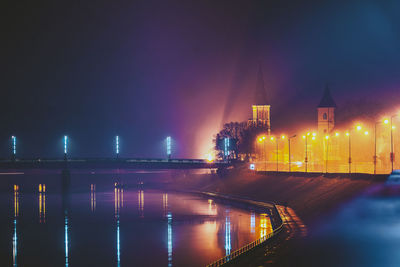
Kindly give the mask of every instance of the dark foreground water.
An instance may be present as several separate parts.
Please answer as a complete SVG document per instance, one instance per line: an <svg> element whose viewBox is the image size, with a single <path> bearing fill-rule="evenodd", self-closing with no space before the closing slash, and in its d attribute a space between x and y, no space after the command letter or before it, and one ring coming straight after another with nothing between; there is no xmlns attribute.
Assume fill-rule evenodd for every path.
<svg viewBox="0 0 400 267"><path fill-rule="evenodd" d="M77 174L67 175L38 173L34 174L14 174L0 175L0 266L203 266L272 231L271 223L267 214L259 214L249 210L240 209L195 195L158 191L152 190L146 187L146 180L138 178L137 174L125 175L110 175Z"/></svg>

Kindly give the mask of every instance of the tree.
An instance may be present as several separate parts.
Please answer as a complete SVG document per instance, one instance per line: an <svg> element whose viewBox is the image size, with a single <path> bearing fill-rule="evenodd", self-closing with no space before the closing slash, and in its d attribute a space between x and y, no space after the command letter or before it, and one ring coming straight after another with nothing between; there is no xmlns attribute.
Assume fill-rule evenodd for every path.
<svg viewBox="0 0 400 267"><path fill-rule="evenodd" d="M224 139L229 137L230 141L229 151L233 152L236 159L239 154L245 154L248 159L250 154L254 152L254 143L258 135L262 134L267 132L267 128L259 127L248 126L246 122L231 122L224 124L223 128L215 137L214 142L217 153L217 158L224 158L224 152L225 146Z"/></svg>
<svg viewBox="0 0 400 267"><path fill-rule="evenodd" d="M232 122L224 124L224 125L222 129L216 136L214 140L215 148L217 151L217 157L222 158L224 158L225 143L225 138L229 138L229 146L228 150L232 152L233 152L235 158L237 158L239 152L238 149L238 142L242 135L242 133L246 127L246 122Z"/></svg>

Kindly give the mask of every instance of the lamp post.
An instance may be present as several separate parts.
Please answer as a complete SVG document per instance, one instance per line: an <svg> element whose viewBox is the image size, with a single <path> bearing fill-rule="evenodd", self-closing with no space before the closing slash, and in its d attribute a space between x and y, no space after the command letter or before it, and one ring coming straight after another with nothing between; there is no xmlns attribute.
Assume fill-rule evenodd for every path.
<svg viewBox="0 0 400 267"><path fill-rule="evenodd" d="M119 136L117 136L119 135L115 136L115 147L116 157L118 160L120 150L119 149Z"/></svg>
<svg viewBox="0 0 400 267"><path fill-rule="evenodd" d="M391 136L390 147L391 151L390 154L391 166L391 170L393 173L394 165L394 160L393 137L393 118L397 116L397 114L390 116L390 132Z"/></svg>
<svg viewBox="0 0 400 267"><path fill-rule="evenodd" d="M375 122L374 129L374 155L373 159L374 167L374 174L376 174L377 160L377 125L381 123L381 121L377 121L379 122ZM383 122L384 124L388 124L389 122L389 120L388 119L384 119Z"/></svg>
<svg viewBox="0 0 400 267"><path fill-rule="evenodd" d="M307 134L303 136L303 139L305 139L305 171L307 174L308 170L308 136L310 135L309 131Z"/></svg>
<svg viewBox="0 0 400 267"><path fill-rule="evenodd" d="M381 123L379 122L375 122L374 127L374 154L373 158L374 170L374 176L376 173L377 157L377 124Z"/></svg>
<svg viewBox="0 0 400 267"><path fill-rule="evenodd" d="M288 154L289 160L289 172L291 172L291 139L296 137L296 135L294 135L288 138L288 153L289 155Z"/></svg>
<svg viewBox="0 0 400 267"><path fill-rule="evenodd" d="M325 138L326 142L325 140L326 144L325 142L326 146L326 152L325 167L325 173L328 173L328 160L329 152L328 154L329 148L329 135L326 135Z"/></svg>
<svg viewBox="0 0 400 267"><path fill-rule="evenodd" d="M351 166L352 162L351 151L351 135L352 129L350 129L347 133L346 131L346 136L348 136L348 160L349 170L349 174L351 174ZM363 128L359 125L356 125L356 130L359 131Z"/></svg>
<svg viewBox="0 0 400 267"><path fill-rule="evenodd" d="M278 153L278 138L276 138L276 140L273 136L270 137L271 141L275 141L273 140L275 139L276 149L276 172L278 172L279 168Z"/></svg>
<svg viewBox="0 0 400 267"><path fill-rule="evenodd" d="M64 138L64 160L67 160L67 150L68 140L68 136L65 135Z"/></svg>
<svg viewBox="0 0 400 267"><path fill-rule="evenodd" d="M15 160L16 158L16 136L13 135L11 138L12 146L11 145L12 153L12 160Z"/></svg>
<svg viewBox="0 0 400 267"><path fill-rule="evenodd" d="M264 162L265 171L267 170L266 155L266 136L264 135L258 138L258 143L261 143L259 144L263 143L263 149L261 148L259 149L263 150Z"/></svg>
<svg viewBox="0 0 400 267"><path fill-rule="evenodd" d="M171 159L172 149L171 138L169 135L166 139L166 147L167 157L169 161Z"/></svg>

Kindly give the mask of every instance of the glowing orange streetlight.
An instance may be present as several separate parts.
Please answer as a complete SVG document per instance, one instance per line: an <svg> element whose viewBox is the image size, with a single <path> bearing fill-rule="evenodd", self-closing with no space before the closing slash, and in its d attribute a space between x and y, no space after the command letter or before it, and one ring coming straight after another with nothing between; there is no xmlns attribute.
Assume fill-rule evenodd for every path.
<svg viewBox="0 0 400 267"><path fill-rule="evenodd" d="M305 161L304 159L305 165L305 171L307 174L308 170L308 147L307 149L308 145L308 136L310 136L310 132L306 132L308 133L305 135L303 135L303 139L305 139ZM312 136L313 141L315 138L315 136Z"/></svg>
<svg viewBox="0 0 400 267"><path fill-rule="evenodd" d="M265 163L265 171L267 170L266 155L266 149L265 145L266 145L265 143L266 137L264 134L262 137L261 135L258 139L259 144L260 143L264 143L264 147L263 151Z"/></svg>
<svg viewBox="0 0 400 267"><path fill-rule="evenodd" d="M288 137L288 152L289 156L288 154L289 160L289 172L291 172L291 139L296 137L297 136L295 133L295 135ZM305 136L304 137L305 139Z"/></svg>

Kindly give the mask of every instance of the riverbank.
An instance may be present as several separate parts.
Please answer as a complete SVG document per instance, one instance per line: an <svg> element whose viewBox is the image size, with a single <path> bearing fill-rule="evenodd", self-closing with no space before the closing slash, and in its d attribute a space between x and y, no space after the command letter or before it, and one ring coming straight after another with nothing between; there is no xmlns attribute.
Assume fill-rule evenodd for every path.
<svg viewBox="0 0 400 267"><path fill-rule="evenodd" d="M300 176L298 174L276 173L259 174L246 170L233 170L223 177L219 177L211 174L207 175L188 175L171 178L166 184L166 187L177 190L193 190L219 193L266 202L272 202L291 207L306 224L312 223L318 220L322 216L338 207L342 204L359 195L368 188L381 182L372 176L360 177L351 177L330 175L327 177L321 175L317 176L312 174Z"/></svg>
<svg viewBox="0 0 400 267"><path fill-rule="evenodd" d="M247 170L233 170L222 178L215 175L197 175L175 178L169 186L179 190L199 190L209 192L214 192L258 201L271 202L289 207L284 209L291 209L295 212L285 215L285 230L274 239L244 254L230 262L227 266L292 266L297 261L291 257L292 253L303 245L302 239L308 230L312 230L314 225L344 204L359 196L369 188L380 185L385 176L359 175L346 176L342 174L338 175L307 174L269 173L258 174ZM294 218L291 214L296 214L301 218ZM286 260L289 256L290 260Z"/></svg>

